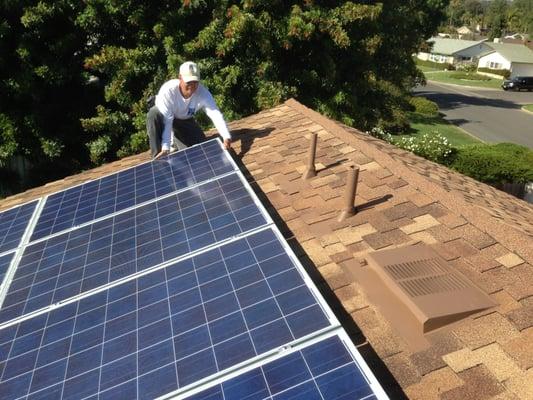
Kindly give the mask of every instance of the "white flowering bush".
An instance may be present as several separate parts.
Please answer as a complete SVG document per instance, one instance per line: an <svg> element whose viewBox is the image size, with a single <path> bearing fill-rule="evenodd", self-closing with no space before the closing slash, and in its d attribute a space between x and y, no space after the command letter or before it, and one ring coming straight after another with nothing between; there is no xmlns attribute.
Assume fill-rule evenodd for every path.
<svg viewBox="0 0 533 400"><path fill-rule="evenodd" d="M413 137L402 137L397 139L393 139L392 143L401 148L412 152L429 160L443 164L447 164L454 151L453 147L445 137L435 132L431 134L425 134Z"/></svg>
<svg viewBox="0 0 533 400"><path fill-rule="evenodd" d="M393 138L391 134L385 131L383 128L379 127L373 127L370 132L369 130L367 133L372 136L382 140L384 140L390 143L394 142L393 141Z"/></svg>
<svg viewBox="0 0 533 400"><path fill-rule="evenodd" d="M375 127L366 133L372 136L383 140L405 150L407 150L427 159L442 164L449 164L455 151L455 150L446 138L437 132L423 134L418 136L404 137L395 137L380 127Z"/></svg>

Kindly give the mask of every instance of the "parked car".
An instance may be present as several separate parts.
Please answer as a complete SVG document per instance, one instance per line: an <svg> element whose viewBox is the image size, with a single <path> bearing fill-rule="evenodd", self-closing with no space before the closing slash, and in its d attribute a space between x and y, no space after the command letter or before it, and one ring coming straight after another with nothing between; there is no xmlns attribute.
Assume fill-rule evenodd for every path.
<svg viewBox="0 0 533 400"><path fill-rule="evenodd" d="M503 90L514 90L519 91L524 89L529 91L533 90L533 77L518 76L509 80L505 80L502 84Z"/></svg>

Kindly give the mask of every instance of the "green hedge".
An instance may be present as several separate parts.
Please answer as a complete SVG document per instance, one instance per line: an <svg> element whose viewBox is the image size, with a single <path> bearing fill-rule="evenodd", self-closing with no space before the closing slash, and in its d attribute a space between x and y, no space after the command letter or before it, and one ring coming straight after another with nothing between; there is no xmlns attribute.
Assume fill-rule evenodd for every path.
<svg viewBox="0 0 533 400"><path fill-rule="evenodd" d="M505 78L509 78L511 73L509 70L503 69L493 69L482 67L480 68L478 68L478 72L490 73L493 74L497 75L502 76Z"/></svg>
<svg viewBox="0 0 533 400"><path fill-rule="evenodd" d="M443 63L438 63L431 61L426 61L416 58L415 62L418 65L433 68L443 70L455 70L455 66L453 64Z"/></svg>
<svg viewBox="0 0 533 400"><path fill-rule="evenodd" d="M489 81L493 79L490 77L478 74L463 72L457 72L459 73L454 73L453 78L456 79L468 80L477 81Z"/></svg>
<svg viewBox="0 0 533 400"><path fill-rule="evenodd" d="M491 184L499 184L507 182L514 183L520 183L533 182L533 151L524 146L508 143L502 143L494 145L478 144L465 146L458 149L451 164L452 168L479 181Z"/></svg>
<svg viewBox="0 0 533 400"><path fill-rule="evenodd" d="M424 97L418 96L410 98L409 102L414 109L414 112L424 115L434 117L439 114L439 110L438 106L435 102L431 101Z"/></svg>

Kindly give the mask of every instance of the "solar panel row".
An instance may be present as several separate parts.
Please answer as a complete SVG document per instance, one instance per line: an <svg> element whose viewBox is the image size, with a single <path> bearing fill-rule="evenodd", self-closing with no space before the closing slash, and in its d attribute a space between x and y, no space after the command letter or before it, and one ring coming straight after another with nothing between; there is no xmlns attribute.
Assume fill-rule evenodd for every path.
<svg viewBox="0 0 533 400"><path fill-rule="evenodd" d="M17 250L18 265L0 312L0 384L0 399L143 399L194 394L193 399L335 399L386 398L354 348L346 348L347 338L338 324L277 231L227 154L216 139L149 163L49 196L33 230L32 242ZM0 229L0 240L19 243L30 217L24 224L20 209L4 232ZM0 283L3 266L8 267L15 252L0 257ZM302 342L298 351L278 354L279 350Z"/></svg>
<svg viewBox="0 0 533 400"><path fill-rule="evenodd" d="M189 400L340 400L377 399L370 382L361 369L351 353L339 336L333 336L261 366L190 397Z"/></svg>
<svg viewBox="0 0 533 400"><path fill-rule="evenodd" d="M31 240L36 240L79 225L154 199L208 180L234 170L234 166L223 152L217 141L208 141L204 145L192 147L163 159L141 165L49 196L33 233Z"/></svg>
<svg viewBox="0 0 533 400"><path fill-rule="evenodd" d="M0 331L0 393L7 398L28 398L51 396L80 399L98 395L102 398L153 398L183 387L328 326L330 321L273 231L268 229L211 250L27 320Z"/></svg>
<svg viewBox="0 0 533 400"><path fill-rule="evenodd" d="M137 208L28 246L25 250L0 312L0 322L4 322L123 278L128 276L266 224L266 220L236 173L226 176Z"/></svg>

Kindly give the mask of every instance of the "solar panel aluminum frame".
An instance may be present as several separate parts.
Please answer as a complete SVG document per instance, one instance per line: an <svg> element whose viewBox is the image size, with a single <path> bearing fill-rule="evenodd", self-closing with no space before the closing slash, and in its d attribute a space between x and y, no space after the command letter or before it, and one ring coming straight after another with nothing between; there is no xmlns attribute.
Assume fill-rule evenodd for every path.
<svg viewBox="0 0 533 400"><path fill-rule="evenodd" d="M216 141L222 150L222 152L232 166L234 170L217 176L174 191L166 194L120 210L71 227L42 237L29 242L32 244L38 243L49 239L98 222L106 219L135 209L155 202L160 200L185 191L212 181L237 172L243 175L238 166L233 159L229 156L227 151L224 151L223 145L220 140L215 138L189 147L185 150L200 146L205 143ZM154 160L149 160L128 168L77 184L69 187L65 189L50 193L42 197L43 204L39 212L34 227L35 227L40 217L41 212L44 208L49 197L67 190L82 186L128 170L136 168L140 166L154 162ZM30 233L30 239L33 234L33 229ZM173 153L166 157L172 157ZM165 159L160 160L165 162Z"/></svg>
<svg viewBox="0 0 533 400"><path fill-rule="evenodd" d="M216 177L185 189L155 199L155 201L192 189L229 175L235 174L239 179L262 215L265 219L266 223L263 225L227 239L224 239L202 248L159 264L142 271L117 280L77 295L23 315L0 324L0 329L13 325L47 312L54 309L108 289L165 267L172 264L203 253L212 249L242 238L262 230L269 227L275 227L274 222L240 170L238 170ZM49 239L56 235L52 235L45 238L29 243L22 247L15 266L12 269L11 281L16 271L16 267L22 257L24 248L28 245L32 245L41 241ZM0 303L0 309L6 295L10 286L6 284ZM118 212L105 217L109 219L128 210L122 210ZM78 229L78 227L61 232L63 234ZM141 205L133 208L141 207ZM91 222L93 224L96 220Z"/></svg>
<svg viewBox="0 0 533 400"><path fill-rule="evenodd" d="M342 327L335 327L337 328L325 331L315 336L278 349L265 356L261 359L237 369L224 373L208 381L199 383L197 386L191 387L162 396L158 397L157 400L184 400L207 389L230 380L267 364L309 347L320 342L333 337L338 337L344 345L362 373L373 393L378 400L385 400L389 399L382 387L349 337Z"/></svg>
<svg viewBox="0 0 533 400"><path fill-rule="evenodd" d="M0 309L2 305L12 280L16 272L16 269L21 259L25 249L28 243L41 211L44 206L45 202L43 198L41 198L32 201L37 201L37 204L29 221L25 231L17 248L9 252L0 254L2 256L14 252L15 254L13 258L2 282L0 282ZM28 202L27 204L32 202Z"/></svg>

